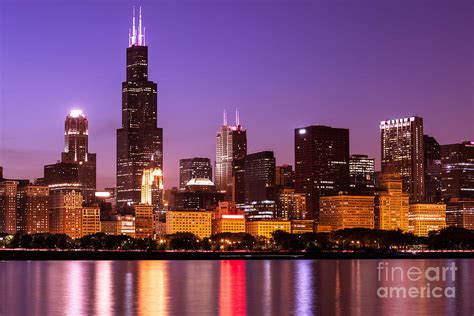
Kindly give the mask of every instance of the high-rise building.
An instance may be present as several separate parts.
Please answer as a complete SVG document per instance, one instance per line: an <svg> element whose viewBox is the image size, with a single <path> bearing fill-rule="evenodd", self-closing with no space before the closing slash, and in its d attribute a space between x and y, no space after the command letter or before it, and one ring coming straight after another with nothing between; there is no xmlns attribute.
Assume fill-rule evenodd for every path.
<svg viewBox="0 0 474 316"><path fill-rule="evenodd" d="M308 214L307 215L306 208L306 195L303 193L295 193L295 188L283 188L279 190L277 200L277 212L276 217L280 218L284 218L294 220L304 220Z"/></svg>
<svg viewBox="0 0 474 316"><path fill-rule="evenodd" d="M214 210L220 201L224 201L224 193L220 192L217 192L214 184L211 180L204 178L196 178L191 180L186 184L185 189L173 192L174 198L173 209L188 210Z"/></svg>
<svg viewBox="0 0 474 316"><path fill-rule="evenodd" d="M307 219L318 219L319 201L320 196L328 196L337 195L340 191L347 192L349 188L349 130L341 128L334 128L326 126L316 125L296 129L294 134L295 140L295 188L297 193L306 193Z"/></svg>
<svg viewBox="0 0 474 316"><path fill-rule="evenodd" d="M326 196L320 198L320 203L319 222L317 228L318 232L328 232L348 228L365 228L374 229L374 196L336 195L338 196Z"/></svg>
<svg viewBox="0 0 474 316"><path fill-rule="evenodd" d="M44 233L49 233L49 190L48 186L36 185L29 184L25 187L24 192L25 190L24 202L22 202L22 207L25 211L25 232L29 234Z"/></svg>
<svg viewBox="0 0 474 316"><path fill-rule="evenodd" d="M17 220L16 216L17 210L17 201L18 181L2 181L0 184L0 232L12 234L16 233L17 225Z"/></svg>
<svg viewBox="0 0 474 316"><path fill-rule="evenodd" d="M145 205L137 204L134 205L135 213L135 220L136 238L149 238L153 237L154 231L154 216L153 207L150 205Z"/></svg>
<svg viewBox="0 0 474 316"><path fill-rule="evenodd" d="M44 183L51 187L67 187L74 186L76 190L80 190L86 203L91 203L95 200L96 182L96 153L88 153L88 120L82 111L78 110L72 110L67 116L65 122L65 132L64 130L65 143L64 152L61 153L61 162L44 166Z"/></svg>
<svg viewBox="0 0 474 316"><path fill-rule="evenodd" d="M373 192L375 188L375 159L370 158L366 155L351 155L349 162L350 185L350 190L352 194L367 194Z"/></svg>
<svg viewBox="0 0 474 316"><path fill-rule="evenodd" d="M224 111L224 121L217 134L216 139L216 155L215 182L217 190L225 193L227 201L231 201L237 204L244 203L244 190L243 172L245 156L247 155L247 141L246 130L240 125L238 113L236 111L236 121L235 125L228 125L225 111Z"/></svg>
<svg viewBox="0 0 474 316"><path fill-rule="evenodd" d="M428 236L430 231L438 231L446 227L446 204L436 204L420 203L410 204L409 211L409 231L418 236Z"/></svg>
<svg viewBox="0 0 474 316"><path fill-rule="evenodd" d="M126 80L122 84L122 126L117 131L117 176L116 180L117 190L117 201L119 205L141 203L141 187L143 170L150 167L157 167L163 170L163 130L157 127L157 83L148 80L148 48L145 44L145 34L142 26L141 9L139 14L138 29L135 24L135 8L134 8L132 29L129 38L129 46L126 51Z"/></svg>
<svg viewBox="0 0 474 316"><path fill-rule="evenodd" d="M440 145L435 138L428 135L424 135L424 163L425 171L424 175L425 177L425 201L432 203L435 203L441 201L441 174L442 170Z"/></svg>
<svg viewBox="0 0 474 316"><path fill-rule="evenodd" d="M420 117L405 118L382 121L380 122L381 144L381 167L383 173L398 173L402 176L403 190L410 193L410 199L416 202L423 201L425 192L424 175L424 153L423 130L423 119Z"/></svg>
<svg viewBox="0 0 474 316"><path fill-rule="evenodd" d="M474 199L474 141L466 141L459 144L442 145L441 148L442 173L441 177L442 197L445 199L455 198L466 199Z"/></svg>
<svg viewBox="0 0 474 316"><path fill-rule="evenodd" d="M294 188L294 173L293 169L291 165L283 165L279 166L276 166L276 178L275 182L277 187L292 188Z"/></svg>
<svg viewBox="0 0 474 316"><path fill-rule="evenodd" d="M4 179L3 178L3 168L4 167L0 166L0 180Z"/></svg>
<svg viewBox="0 0 474 316"><path fill-rule="evenodd" d="M377 180L378 186L378 190L375 196L375 209L374 216L376 229L391 230L399 230L408 231L408 226L409 198L409 194L402 189L402 180L400 175L396 173L380 173Z"/></svg>
<svg viewBox="0 0 474 316"><path fill-rule="evenodd" d="M452 199L446 203L446 218L447 226L461 227L467 229L474 230L474 200L468 200Z"/></svg>
<svg viewBox="0 0 474 316"><path fill-rule="evenodd" d="M59 216L63 217L59 220L63 223L63 227L60 228L58 233L63 233L74 239L83 237L82 227L83 197L81 193L73 190L63 195L63 206L60 212Z"/></svg>
<svg viewBox="0 0 474 316"><path fill-rule="evenodd" d="M187 183L191 180L197 178L202 178L212 180L212 169L211 162L209 158L193 157L195 158L181 159L179 162L180 172L179 177L180 185L179 189L184 190Z"/></svg>
<svg viewBox="0 0 474 316"><path fill-rule="evenodd" d="M247 155L245 159L245 202L250 203L256 201L261 201L270 200L275 201L276 197L275 188L275 159L273 151L264 151Z"/></svg>
<svg viewBox="0 0 474 316"><path fill-rule="evenodd" d="M141 204L154 206L153 207L154 210L158 210L162 208L163 204L163 196L164 192L163 181L163 174L161 168L155 167L150 167L143 170L142 178L141 191Z"/></svg>

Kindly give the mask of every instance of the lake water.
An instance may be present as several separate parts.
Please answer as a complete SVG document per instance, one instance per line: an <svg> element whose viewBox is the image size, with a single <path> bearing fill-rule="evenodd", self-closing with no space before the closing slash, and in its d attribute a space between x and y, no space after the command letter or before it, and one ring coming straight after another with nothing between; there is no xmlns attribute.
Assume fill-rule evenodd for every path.
<svg viewBox="0 0 474 316"><path fill-rule="evenodd" d="M474 315L474 260L443 260L296 260L228 261L58 261L0 262L0 315L89 315L93 314L110 315L114 314L175 315L350 315ZM450 291L439 298L381 297L387 293L379 288L398 287L433 288L438 286L443 292L448 288L455 290L455 298ZM446 270L447 279L436 281L436 268L449 267L456 266L455 279L451 278L451 271ZM419 281L410 281L402 272L411 268L420 270L423 276ZM395 275L386 274L391 268L395 267ZM440 295L440 289L433 294Z"/></svg>

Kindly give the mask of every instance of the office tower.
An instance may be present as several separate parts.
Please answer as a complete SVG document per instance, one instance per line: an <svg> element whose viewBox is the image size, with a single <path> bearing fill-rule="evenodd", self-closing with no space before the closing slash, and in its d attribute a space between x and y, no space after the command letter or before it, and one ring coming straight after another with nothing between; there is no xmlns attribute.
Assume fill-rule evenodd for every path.
<svg viewBox="0 0 474 316"><path fill-rule="evenodd" d="M198 211L176 210L171 210L166 212L166 234L173 234L181 232L188 232L193 234L200 238L210 237L212 233L212 224L213 212L209 211Z"/></svg>
<svg viewBox="0 0 474 316"><path fill-rule="evenodd" d="M4 179L3 178L3 168L4 167L0 166L0 180Z"/></svg>
<svg viewBox="0 0 474 316"><path fill-rule="evenodd" d="M245 159L245 202L250 203L256 201L261 201L270 200L275 201L276 197L275 190L275 159L273 151L264 151L247 155Z"/></svg>
<svg viewBox="0 0 474 316"><path fill-rule="evenodd" d="M28 234L45 233L49 233L49 190L48 186L36 185L29 184L23 188L25 193L21 203L21 209L23 209L25 213L25 222L21 225L25 227L23 231Z"/></svg>
<svg viewBox="0 0 474 316"><path fill-rule="evenodd" d="M276 178L275 182L277 187L292 188L294 188L294 173L293 169L291 165L283 165L279 166L276 166Z"/></svg>
<svg viewBox="0 0 474 316"><path fill-rule="evenodd" d="M0 232L12 234L16 233L17 223L16 215L17 211L17 199L18 181L2 181L0 184Z"/></svg>
<svg viewBox="0 0 474 316"><path fill-rule="evenodd" d="M402 176L403 190L410 193L410 199L415 202L419 201L423 201L425 192L424 177L424 153L423 130L423 119L419 117L406 118L383 121L380 122L381 144L381 162L382 172L398 173Z"/></svg>
<svg viewBox="0 0 474 316"><path fill-rule="evenodd" d="M326 126L317 125L294 129L295 145L295 188L297 193L306 193L307 214L306 219L313 219L317 220L319 208L319 196L326 196L337 195L340 191L347 192L349 188L349 130L341 128L334 128Z"/></svg>
<svg viewBox="0 0 474 316"><path fill-rule="evenodd" d="M313 233L314 231L314 220L302 220L299 219L295 220L290 220L291 224L291 232L292 234L296 234Z"/></svg>
<svg viewBox="0 0 474 316"><path fill-rule="evenodd" d="M246 130L240 125L238 113L236 111L236 121L235 125L228 125L226 114L224 111L224 121L217 134L216 139L216 156L215 179L215 183L218 191L224 192L226 196L226 200L239 204L244 202L244 187L243 174L244 160L247 153L247 141Z"/></svg>
<svg viewBox="0 0 474 316"><path fill-rule="evenodd" d="M211 162L209 158L202 158L196 157L194 158L182 159L179 161L180 173L179 182L180 180L180 189L183 190L188 182L192 179L197 178L201 178L208 179L212 180L212 171Z"/></svg>
<svg viewBox="0 0 474 316"><path fill-rule="evenodd" d="M116 180L117 190L117 203L121 206L128 204L138 204L141 200L141 191L142 175L145 168L156 167L163 170L163 130L157 127L157 83L148 80L148 48L145 44L145 36L142 26L141 9L140 7L138 29L135 24L135 8L134 8L132 29L129 38L129 46L126 51L126 80L122 84L122 126L117 131L117 176Z"/></svg>
<svg viewBox="0 0 474 316"><path fill-rule="evenodd" d="M374 216L376 229L391 230L396 230L400 229L404 231L408 230L409 195L409 194L403 191L402 186L402 180L400 175L396 173L380 173L377 180L378 188L375 197L375 212Z"/></svg>
<svg viewBox="0 0 474 316"><path fill-rule="evenodd" d="M63 201L62 207L59 212L60 219L59 222L63 224L63 227L59 227L59 231L56 233L63 233L74 239L83 237L82 230L82 225L83 197L81 193L73 190L68 192L62 197Z"/></svg>
<svg viewBox="0 0 474 316"><path fill-rule="evenodd" d="M474 230L474 200L466 200L452 199L446 203L446 218L447 226L461 227L467 229Z"/></svg>
<svg viewBox="0 0 474 316"><path fill-rule="evenodd" d="M277 217L277 205L276 201L268 200L262 201L256 201L249 203L241 205L244 210L245 218L250 221L257 220L261 220L272 219Z"/></svg>
<svg viewBox="0 0 474 316"><path fill-rule="evenodd" d="M142 175L141 194L141 204L154 206L153 207L154 210L159 210L163 205L163 196L164 192L163 181L163 176L161 168L157 167L151 167L149 168L145 168Z"/></svg>
<svg viewBox="0 0 474 316"><path fill-rule="evenodd" d="M438 204L418 203L410 204L409 211L409 232L411 232L417 236L428 236L430 231L438 231L446 227L446 204Z"/></svg>
<svg viewBox="0 0 474 316"><path fill-rule="evenodd" d="M474 141L467 141L457 144L442 145L441 148L442 173L441 177L442 197L444 199L456 198L465 199L474 199Z"/></svg>
<svg viewBox="0 0 474 316"><path fill-rule="evenodd" d="M67 116L65 122L65 132L64 130L65 143L64 152L61 153L61 162L44 166L44 183L50 187L73 187L81 192L87 204L94 201L96 188L96 153L88 153L88 120L82 111L78 110L72 110Z"/></svg>
<svg viewBox="0 0 474 316"><path fill-rule="evenodd" d="M352 194L368 194L374 191L375 187L375 159L370 158L366 155L351 155L349 159L349 168L350 182L349 189Z"/></svg>
<svg viewBox="0 0 474 316"><path fill-rule="evenodd" d="M303 193L295 193L295 189L291 188L284 188L279 190L277 200L277 212L276 217L281 218L285 218L293 220L299 219L301 220L305 219L307 215L306 208L306 195Z"/></svg>
<svg viewBox="0 0 474 316"><path fill-rule="evenodd" d="M134 215L114 215L113 217L107 220L101 222L101 231L108 235L126 235L134 238L136 236L135 219Z"/></svg>
<svg viewBox="0 0 474 316"><path fill-rule="evenodd" d="M154 213L152 205L145 205L138 204L134 205L135 213L135 220L136 238L149 238L153 237L154 231Z"/></svg>
<svg viewBox="0 0 474 316"><path fill-rule="evenodd" d="M441 158L441 152L439 143L437 142L435 138L428 135L424 135L424 160L425 174L424 172L425 180L425 199L427 202L434 203L441 201L441 173L442 169Z"/></svg>
<svg viewBox="0 0 474 316"><path fill-rule="evenodd" d="M81 221L82 235L83 236L94 234L101 232L100 210L100 206L87 206L82 208L82 217Z"/></svg>
<svg viewBox="0 0 474 316"><path fill-rule="evenodd" d="M328 196L320 198L320 202L319 223L317 227L318 232L329 232L347 228L363 228L374 229L374 196L336 195L338 196Z"/></svg>
<svg viewBox="0 0 474 316"><path fill-rule="evenodd" d="M203 178L196 178L191 180L186 184L185 189L173 192L174 200L173 209L188 210L214 210L220 201L224 201L225 195L221 192L217 192L214 184L211 180Z"/></svg>

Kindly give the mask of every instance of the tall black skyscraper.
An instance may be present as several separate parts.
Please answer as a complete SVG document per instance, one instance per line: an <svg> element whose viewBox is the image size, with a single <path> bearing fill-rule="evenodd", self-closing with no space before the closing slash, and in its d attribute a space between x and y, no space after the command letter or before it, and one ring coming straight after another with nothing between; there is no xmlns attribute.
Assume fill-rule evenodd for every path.
<svg viewBox="0 0 474 316"><path fill-rule="evenodd" d="M201 178L208 179L212 180L212 168L210 159L206 158L194 157L195 158L180 159L180 189L183 190L185 189L187 183L192 179Z"/></svg>
<svg viewBox="0 0 474 316"><path fill-rule="evenodd" d="M247 155L245 159L245 203L259 202L267 200L271 200L275 201L275 170L276 172L274 152L270 151L264 151Z"/></svg>
<svg viewBox="0 0 474 316"><path fill-rule="evenodd" d="M308 214L304 218L317 220L319 213L319 200L320 196L324 196L337 195L339 191L348 191L349 185L349 130L341 128L334 128L326 126L317 125L295 129L295 192L306 194L306 210Z"/></svg>
<svg viewBox="0 0 474 316"><path fill-rule="evenodd" d="M129 46L126 51L126 81L122 83L122 127L117 130L117 200L118 204L131 203L140 203L142 174L144 169L150 166L163 168L163 130L157 127L157 83L148 80L148 48L145 44L145 37L140 8L138 29L135 24L135 10L134 8L132 29L129 33Z"/></svg>
<svg viewBox="0 0 474 316"><path fill-rule="evenodd" d="M428 135L423 135L424 139L424 148L425 188L425 200L428 202L435 203L441 201L441 174L442 170L441 157L441 151L440 146L436 139Z"/></svg>

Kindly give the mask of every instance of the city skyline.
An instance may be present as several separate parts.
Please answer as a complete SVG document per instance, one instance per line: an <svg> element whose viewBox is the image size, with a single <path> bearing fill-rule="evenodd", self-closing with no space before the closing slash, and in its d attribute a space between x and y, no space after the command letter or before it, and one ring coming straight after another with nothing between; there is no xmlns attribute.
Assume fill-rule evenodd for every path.
<svg viewBox="0 0 474 316"><path fill-rule="evenodd" d="M188 7L179 9L168 3L144 3L143 12L147 27L147 44L150 48L150 77L160 88L158 104L159 126L164 128L165 176L164 184L167 188L178 185L179 159L195 157L207 157L215 160L215 136L220 125L222 110L239 108L242 123L248 132L249 153L265 150L273 150L278 164L294 164L293 131L297 127L318 124L350 129L350 154L367 154L376 160L376 169L380 171L380 149L378 124L383 120L417 115L424 118L426 134L433 136L442 144L459 143L472 137L472 93L469 89L473 65L469 31L458 35L467 41L448 39L450 32L438 33L445 24L435 21L435 16L417 17L431 23L428 28L414 25L407 8L397 11L408 19L388 20L388 27L412 27L415 34L397 38L406 44L398 53L401 60L390 60L380 72L375 71L379 61L351 58L337 52L333 58L322 53L329 49L344 46L342 40L334 39L321 46L315 45L331 33L326 30L318 32L316 41L304 42L309 39L300 34L295 40L291 37L303 28L294 19L303 7L284 12L285 3L269 7L262 3L257 6L257 13L245 10L245 5L233 3L231 7L237 7L237 16L248 18L255 29L254 38L241 37L237 43L220 33L219 41L210 41L210 47L198 46L202 51L182 59L168 59L176 52L183 58L180 49L194 43L190 29L181 30L188 41L178 43L171 38L177 32L170 18L163 13L190 14ZM86 41L80 34L88 34L88 28L77 30L74 19L83 13L92 26L96 23L102 23L97 32L99 38L111 34L102 44L99 39L89 38L94 44L80 49L81 54L71 54L71 38L61 37L60 48L53 40L39 52L28 50L19 52L28 41L20 35L32 36L51 25L47 22L35 29L20 26L10 33L14 19L22 20L34 11L35 6L22 6L3 2L1 13L6 26L2 32L2 76L0 83L2 95L0 138L1 151L0 160L6 178L41 178L44 165L56 161L62 146L61 134L64 116L75 108L81 108L87 116L90 124L89 150L97 153L97 188L115 185L115 130L120 127L120 84L124 77L125 54L132 2L122 3L111 14L109 25L104 26L100 15L106 8L103 3L93 7L76 4L77 13L69 7L59 5L52 13L59 13L56 22L64 26L60 33L74 30L75 37L74 48ZM451 32L457 28L466 30L474 22L458 18L462 7L443 8L440 2L428 9L448 19L456 17L457 24L449 25ZM277 53L276 36L264 38L271 30L270 25L280 28L274 19L287 17L290 28L279 36L296 47ZM203 33L223 22L230 8L214 6L201 9L212 18L208 23L193 21L206 27ZM368 33L389 47L374 46L376 54L381 60L397 54L388 51L394 35L401 36L398 29L386 39L376 32ZM353 40L362 36L356 32L364 28L360 15L355 22L356 31L352 35L348 25L339 25L338 35ZM372 15L377 12L383 14L390 4L373 5L365 14L373 24L381 22ZM54 58L35 63L42 56L54 52L62 56L56 62L65 69L47 68ZM334 5L319 5L337 17L348 13L349 9ZM429 50L447 43L452 54L425 55ZM38 16L31 16L32 23L49 16L47 4L38 7ZM83 79L83 71L91 73L104 63L108 71L93 75L89 81ZM19 78L32 90L30 97L18 94ZM230 20L229 30L243 32L248 26L234 24L236 17ZM203 82L199 82L200 73L209 64L213 69ZM227 44L215 53L222 59L211 60L211 47ZM190 65L201 53L209 58L194 67ZM43 73L47 69L49 77L32 85L28 84ZM288 61L281 73L273 69L274 63ZM306 25L313 16L309 13L302 21L303 26L317 27L317 22ZM64 83L61 73L69 71L79 76L69 76L70 82ZM99 57L89 60L90 54L95 52L94 45L101 47ZM232 61L239 53L246 52L245 61ZM424 42L415 42L415 37L423 34L429 38ZM385 72L398 66L403 66L390 77ZM52 104L35 113L38 104ZM65 64L75 57L77 67ZM357 55L368 49L360 47L353 52ZM323 58L316 60L305 55L311 53ZM297 60L298 54L304 54L305 63ZM25 65L5 61L21 59ZM243 66L235 77L231 71ZM20 123L22 119L28 121L27 129ZM408 50L414 48L419 56L412 55ZM47 88L59 84L60 91ZM381 82L388 81L394 85L387 87ZM339 97L339 88L348 94ZM457 57L456 64L446 56ZM370 67L363 70L364 63L370 63ZM207 94L197 91L207 87ZM189 99L180 96L189 92ZM201 110L196 119L196 107ZM32 138L31 130L38 131ZM189 134L196 130L203 132Z"/></svg>

